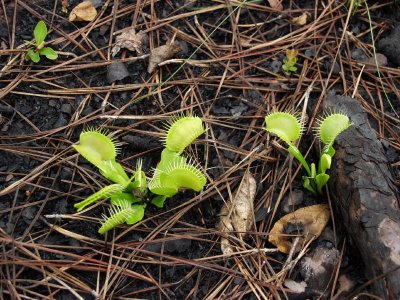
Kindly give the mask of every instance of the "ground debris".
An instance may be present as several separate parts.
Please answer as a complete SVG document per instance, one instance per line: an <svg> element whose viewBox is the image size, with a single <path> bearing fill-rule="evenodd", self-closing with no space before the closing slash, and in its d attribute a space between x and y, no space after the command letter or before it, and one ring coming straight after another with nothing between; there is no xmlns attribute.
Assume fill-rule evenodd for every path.
<svg viewBox="0 0 400 300"><path fill-rule="evenodd" d="M235 230L240 238L244 237L246 233L254 222L254 213L253 204L256 191L256 182L253 176L248 172L246 172L232 200L233 201L227 201L225 205L221 208L219 223L217 225L217 229L223 233L229 233ZM224 255L231 255L234 251L233 247L227 238L223 237L221 240L221 250Z"/></svg>
<svg viewBox="0 0 400 300"><path fill-rule="evenodd" d="M268 0L268 2L271 7L271 8L275 9L279 11L282 11L283 9L283 5L282 5L280 0Z"/></svg>
<svg viewBox="0 0 400 300"><path fill-rule="evenodd" d="M301 234L301 241L298 243L299 247L295 249L295 252L300 251L302 245L314 238L320 235L330 219L330 215L329 206L326 204L318 204L299 209L284 216L275 223L269 234L269 242L278 247L279 251L288 254L293 246L289 236L290 232L287 232L289 227L295 228L297 232L292 232L296 235Z"/></svg>
<svg viewBox="0 0 400 300"><path fill-rule="evenodd" d="M148 70L149 73L153 73L159 64L165 61L166 60L171 58L176 54L181 51L181 48L178 43L174 42L170 42L165 45L155 48L151 50L149 59Z"/></svg>
<svg viewBox="0 0 400 300"><path fill-rule="evenodd" d="M291 279L286 279L284 282L284 286L288 288L293 292L299 294L304 293L307 286L307 283L303 281L299 282L297 282Z"/></svg>
<svg viewBox="0 0 400 300"><path fill-rule="evenodd" d="M135 51L140 55L144 54L143 53L143 44L147 38L147 36L144 32L140 31L136 34L135 29L131 28L127 28L118 36L116 38L116 43L112 49L112 56L114 56L123 48L127 49L131 51Z"/></svg>
<svg viewBox="0 0 400 300"><path fill-rule="evenodd" d="M339 257L340 255L338 250L334 248L326 248L319 245L315 250L302 259L301 264L300 263L301 268L300 272L302 275L308 287L314 295L321 296L327 291L329 286L332 275L339 261Z"/></svg>
<svg viewBox="0 0 400 300"><path fill-rule="evenodd" d="M400 299L400 248L399 244L400 232L400 213L398 205L399 201L397 194L397 188L391 175L381 142L377 138L377 134L371 127L367 112L356 99L346 96L340 96L330 92L324 104L326 110L344 111L349 115L353 125L336 140L336 152L331 171L330 187L334 207L338 210L338 217L342 222L354 244L360 252L360 256L365 264L365 273L367 278L372 280L370 288L373 293L379 297L386 298L388 294L392 295L392 299ZM388 273L384 279L376 279L377 275Z"/></svg>
<svg viewBox="0 0 400 300"><path fill-rule="evenodd" d="M338 279L338 288L335 294L332 298L333 299L345 299L353 289L355 285L355 281L350 278L349 275L345 274L342 274Z"/></svg>
<svg viewBox="0 0 400 300"><path fill-rule="evenodd" d="M92 21L96 18L97 13L96 9L91 1L84 1L73 8L69 16L69 21L73 22L78 21Z"/></svg>
<svg viewBox="0 0 400 300"><path fill-rule="evenodd" d="M107 81L110 83L115 82L115 81L124 79L124 78L129 76L129 73L124 63L116 61L107 66Z"/></svg>
<svg viewBox="0 0 400 300"><path fill-rule="evenodd" d="M311 14L307 12L303 12L300 16L292 18L289 22L289 23L293 25L302 26L306 24L307 23L307 19L310 15Z"/></svg>

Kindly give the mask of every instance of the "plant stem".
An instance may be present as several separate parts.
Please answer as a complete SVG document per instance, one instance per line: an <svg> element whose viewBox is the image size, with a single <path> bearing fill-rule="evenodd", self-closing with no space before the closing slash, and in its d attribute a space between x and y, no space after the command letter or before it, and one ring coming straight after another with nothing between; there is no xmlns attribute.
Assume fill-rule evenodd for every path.
<svg viewBox="0 0 400 300"><path fill-rule="evenodd" d="M308 176L311 177L311 172L310 168L308 164L301 153L295 145L289 144L288 152L290 153L300 162L307 172Z"/></svg>

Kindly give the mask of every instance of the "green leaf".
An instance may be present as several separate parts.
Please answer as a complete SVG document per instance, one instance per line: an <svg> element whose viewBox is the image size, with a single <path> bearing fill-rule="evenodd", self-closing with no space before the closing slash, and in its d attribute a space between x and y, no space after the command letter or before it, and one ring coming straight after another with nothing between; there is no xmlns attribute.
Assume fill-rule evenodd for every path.
<svg viewBox="0 0 400 300"><path fill-rule="evenodd" d="M325 173L326 171L326 170L330 169L332 160L332 157L330 155L326 154L322 154L320 159L319 166L319 172L317 173Z"/></svg>
<svg viewBox="0 0 400 300"><path fill-rule="evenodd" d="M117 153L117 149L115 141L104 133L99 130L94 129L90 129L80 134L80 139L79 144L73 146L83 157L98 168L103 176L112 181L126 187L130 182L129 178L120 164L115 161L115 158Z"/></svg>
<svg viewBox="0 0 400 300"><path fill-rule="evenodd" d="M305 176L302 177L303 181L303 186L312 193L315 194L317 194L315 189L312 184L312 182L309 177Z"/></svg>
<svg viewBox="0 0 400 300"><path fill-rule="evenodd" d="M127 203L130 204L136 203L141 201L141 199L134 197L131 193L121 192L116 192L110 196L110 200L113 205L123 206L124 205Z"/></svg>
<svg viewBox="0 0 400 300"><path fill-rule="evenodd" d="M316 176L315 179L317 185L317 189L318 193L322 194L322 189L327 183L330 177L328 174L321 173Z"/></svg>
<svg viewBox="0 0 400 300"><path fill-rule="evenodd" d="M39 45L43 43L47 35L47 28L45 23L41 20L37 23L37 24L34 29L34 36L36 44L37 45Z"/></svg>
<svg viewBox="0 0 400 300"><path fill-rule="evenodd" d="M290 146L296 139L300 138L303 129L303 125L299 117L291 113L287 112L272 112L265 117L266 128L265 129L270 132L276 135Z"/></svg>
<svg viewBox="0 0 400 300"><path fill-rule="evenodd" d="M165 171L161 172L160 177L160 182L161 186L170 186L175 185L179 188L188 188L198 192L203 188L206 183L206 179L202 172L192 164L183 162L179 164L173 163L168 166Z"/></svg>
<svg viewBox="0 0 400 300"><path fill-rule="evenodd" d="M39 53L34 51L35 50L29 49L27 53L27 55L34 63L38 63L40 61L40 57Z"/></svg>
<svg viewBox="0 0 400 300"><path fill-rule="evenodd" d="M130 184L130 180L128 176L120 164L114 160L110 160L106 161L103 161L99 162L96 166L98 167L101 174L112 182L120 184L126 187Z"/></svg>
<svg viewBox="0 0 400 300"><path fill-rule="evenodd" d="M308 175L312 177L312 173L309 166L307 162L301 153L295 145L291 144L290 145L288 148L288 152L294 156L302 165L305 169Z"/></svg>
<svg viewBox="0 0 400 300"><path fill-rule="evenodd" d="M100 161L115 160L117 151L116 144L113 139L112 139L100 130L96 129L91 129L81 132L80 137L79 144L73 146L80 154L90 162L95 165Z"/></svg>
<svg viewBox="0 0 400 300"><path fill-rule="evenodd" d="M322 153L326 154L332 157L334 157L336 151L335 150L332 145L327 145L329 146L325 146L323 149Z"/></svg>
<svg viewBox="0 0 400 300"><path fill-rule="evenodd" d="M161 155L161 159L156 168L162 171L165 171L168 166L173 163L174 163L178 164L183 162L184 164L186 161L186 159L176 152L170 150L166 148L162 151Z"/></svg>
<svg viewBox="0 0 400 300"><path fill-rule="evenodd" d="M126 219L126 224L131 225L138 222L142 220L144 216L144 210L146 205L145 204L141 205L137 204L136 205L132 205L131 210L129 214Z"/></svg>
<svg viewBox="0 0 400 300"><path fill-rule="evenodd" d="M84 200L78 203L74 204L74 206L77 210L78 212L85 208L87 206L95 202L100 200L109 198L112 195L119 192L122 192L125 188L124 186L117 184L114 184L106 186L97 192L93 194Z"/></svg>
<svg viewBox="0 0 400 300"><path fill-rule="evenodd" d="M309 177L314 178L315 178L316 174L317 176L316 172L316 168L315 163L311 163L311 176Z"/></svg>
<svg viewBox="0 0 400 300"><path fill-rule="evenodd" d="M297 57L290 57L287 62L288 65L293 66L295 65L297 61Z"/></svg>
<svg viewBox="0 0 400 300"><path fill-rule="evenodd" d="M153 177L149 183L149 187L150 191L154 194L168 196L166 197L171 197L177 193L178 192L178 188L176 184L170 181L164 180L162 184L161 184L160 180L161 174L164 172L157 168L154 173Z"/></svg>
<svg viewBox="0 0 400 300"><path fill-rule="evenodd" d="M140 158L137 162L135 173L131 179L132 183L130 183L128 187L130 191L131 190L135 190L144 195L147 194L148 187L147 180L145 173L142 170L142 161Z"/></svg>
<svg viewBox="0 0 400 300"><path fill-rule="evenodd" d="M152 204L159 208L163 208L165 203L165 200L169 198L168 197L164 195L158 195L154 197L151 201Z"/></svg>
<svg viewBox="0 0 400 300"><path fill-rule="evenodd" d="M318 121L318 126L316 129L319 138L322 142L324 144L328 147L332 146L335 140L339 135L341 133L349 127L351 126L348 116L340 113L333 113L329 115Z"/></svg>
<svg viewBox="0 0 400 300"><path fill-rule="evenodd" d="M119 206L115 205L112 205L109 210L109 217L104 216L103 215L104 219L101 226L98 231L101 234L103 234L119 225L129 221L130 223L133 219L137 219L138 212L137 205L132 206L126 202ZM143 207L143 214L144 212L144 204Z"/></svg>
<svg viewBox="0 0 400 300"><path fill-rule="evenodd" d="M42 55L47 56L45 57L51 60L54 60L58 58L58 54L51 48L49 47L45 47L39 50L40 55Z"/></svg>
<svg viewBox="0 0 400 300"><path fill-rule="evenodd" d="M199 117L189 116L183 116L174 118L167 124L166 129L165 147L171 151L178 152L176 153L181 154L187 146L188 146L198 137L206 131L203 125L202 121Z"/></svg>

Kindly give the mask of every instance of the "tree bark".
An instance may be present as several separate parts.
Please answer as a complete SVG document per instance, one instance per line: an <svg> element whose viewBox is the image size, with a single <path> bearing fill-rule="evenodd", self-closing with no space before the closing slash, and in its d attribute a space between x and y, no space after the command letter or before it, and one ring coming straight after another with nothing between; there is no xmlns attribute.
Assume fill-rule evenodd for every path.
<svg viewBox="0 0 400 300"><path fill-rule="evenodd" d="M350 128L341 134L334 146L336 150L331 169L331 179L329 184L334 206L338 214L337 220L343 224L352 240L357 247L365 264L365 274L370 280L387 273L384 277L377 280L371 285L371 292L384 299L400 299L400 216L398 190L394 184L388 165L381 142L377 139L375 131L371 127L366 113L358 102L352 98L329 94L325 104L326 108L343 112L349 115L353 124Z"/></svg>

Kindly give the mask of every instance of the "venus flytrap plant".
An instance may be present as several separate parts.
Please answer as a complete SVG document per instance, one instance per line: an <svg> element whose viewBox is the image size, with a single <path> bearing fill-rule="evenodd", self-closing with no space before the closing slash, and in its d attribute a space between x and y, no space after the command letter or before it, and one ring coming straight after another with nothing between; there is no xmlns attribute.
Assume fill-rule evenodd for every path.
<svg viewBox="0 0 400 300"><path fill-rule="evenodd" d="M156 168L149 184L149 188L152 193L159 195L151 202L157 206L162 205L167 198L176 194L180 188L187 188L192 189L197 192L201 190L206 183L206 179L198 167L195 166L192 162L187 160L182 154L185 149L199 136L206 131L200 118L192 116L181 116L171 120L166 126L164 139L165 147L161 154L161 159Z"/></svg>
<svg viewBox="0 0 400 300"><path fill-rule="evenodd" d="M133 175L130 179L120 164L115 160L120 145L115 141L114 137L101 130L91 129L85 131L80 134L80 143L73 146L82 156L99 169L100 173L113 183L105 187L73 206L79 211L99 200L110 198L112 206L109 210L109 217L103 216L103 221L99 233L103 234L116 226L124 223L133 224L143 219L145 207L149 202L158 207L163 207L165 200L175 195L181 188L192 189L198 192L205 186L206 179L199 168L181 154L198 136L204 133L205 129L200 118L191 116L182 116L172 119L166 126L164 139L165 147L161 154L161 159L154 171L152 179L148 182L145 174L142 170L142 164L139 159Z"/></svg>
<svg viewBox="0 0 400 300"><path fill-rule="evenodd" d="M340 113L331 113L326 115L318 121L317 127L314 129L323 145L323 149L319 160L318 167L313 163L308 164L304 157L294 143L301 135L304 130L304 124L298 115L288 112L272 112L265 117L266 126L266 130L274 134L284 141L288 146L288 151L299 161L306 171L308 176L303 176L304 187L313 193L322 193L322 188L328 183L329 175L325 172L330 169L332 158L335 153L333 146L334 141L342 132L348 128L351 124L347 115Z"/></svg>

